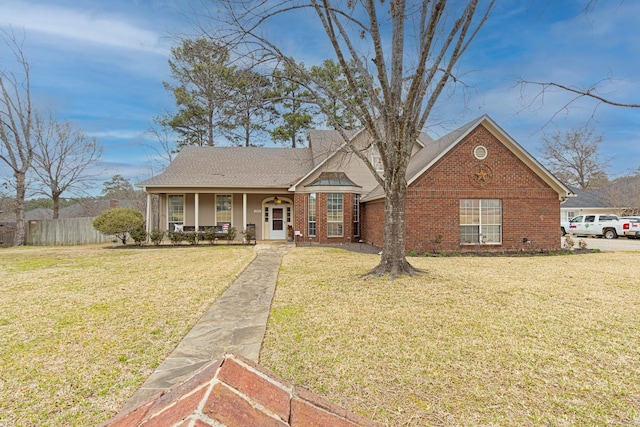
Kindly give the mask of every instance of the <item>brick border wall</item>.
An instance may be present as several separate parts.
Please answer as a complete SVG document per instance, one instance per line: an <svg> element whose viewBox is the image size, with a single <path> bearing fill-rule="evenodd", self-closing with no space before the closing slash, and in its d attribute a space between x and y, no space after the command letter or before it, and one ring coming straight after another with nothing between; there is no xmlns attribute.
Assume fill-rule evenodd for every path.
<svg viewBox="0 0 640 427"><path fill-rule="evenodd" d="M245 358L235 355L227 355L206 366L185 382L170 390L165 394L159 394L135 408L119 415L102 425L102 427L161 426L177 425L182 426L193 425L201 427L214 426L239 427L244 426L280 427L317 426L352 427L359 426L372 427L381 425L342 408L302 388L294 386L262 367Z"/></svg>

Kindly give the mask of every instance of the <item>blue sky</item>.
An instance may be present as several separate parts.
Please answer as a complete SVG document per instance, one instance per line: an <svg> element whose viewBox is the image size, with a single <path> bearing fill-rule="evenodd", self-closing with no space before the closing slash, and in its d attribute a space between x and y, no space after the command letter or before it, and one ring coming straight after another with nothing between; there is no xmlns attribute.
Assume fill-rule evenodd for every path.
<svg viewBox="0 0 640 427"><path fill-rule="evenodd" d="M517 79L549 81L584 87L609 77L617 80L602 83L602 93L619 101L640 103L640 2L628 0L599 0L586 14L584 9L589 0L502 0L458 67L468 89L444 97L427 131L436 137L485 113L491 117L534 156L539 156L541 136L582 126L590 118L597 132L603 135L602 154L612 158L609 176L619 176L640 167L640 110L609 107L584 99L563 110L563 106L571 97L565 93L548 94L543 101L527 107L539 89L534 87L523 88L516 85ZM152 159L155 153L144 144L151 143L145 133L152 119L173 108L173 99L161 84L170 78L167 62L171 46L177 45L175 34L196 34L190 14L198 8L194 2L187 12L184 0L3 0L0 4L0 28L25 35L24 51L32 67L32 91L37 109L53 109L60 120L69 120L103 144L100 184L116 174L121 174L135 183L160 171ZM312 66L332 53L316 23L308 20L272 30L293 56ZM5 46L0 46L0 65L11 67ZM0 178L9 173L0 165Z"/></svg>

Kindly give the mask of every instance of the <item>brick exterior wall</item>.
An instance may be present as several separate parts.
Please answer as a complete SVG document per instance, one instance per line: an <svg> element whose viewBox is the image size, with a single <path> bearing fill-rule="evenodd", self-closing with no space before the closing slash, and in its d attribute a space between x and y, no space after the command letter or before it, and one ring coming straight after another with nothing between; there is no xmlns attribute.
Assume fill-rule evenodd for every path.
<svg viewBox="0 0 640 427"><path fill-rule="evenodd" d="M557 193L510 151L483 126L478 126L462 141L419 178L408 188L406 203L406 250L420 253L438 250L463 252L478 251L560 250L559 224L560 220L560 204ZM459 203L460 199L502 199L502 245L460 245ZM363 240L378 246L382 245L382 225L384 221L384 201L376 201L365 204L363 219ZM476 160L472 150L478 145L486 146L488 153L486 160ZM444 238L438 246L434 241L439 234Z"/></svg>
<svg viewBox="0 0 640 427"><path fill-rule="evenodd" d="M354 193L343 193L343 236L327 236L327 192L318 192L316 195L316 236L308 236L308 204L309 194L300 193L296 193L294 197L295 221L295 225L294 230L301 232L303 236L300 239L305 242L326 244L333 243L349 243L359 241L360 237L353 237L353 213Z"/></svg>

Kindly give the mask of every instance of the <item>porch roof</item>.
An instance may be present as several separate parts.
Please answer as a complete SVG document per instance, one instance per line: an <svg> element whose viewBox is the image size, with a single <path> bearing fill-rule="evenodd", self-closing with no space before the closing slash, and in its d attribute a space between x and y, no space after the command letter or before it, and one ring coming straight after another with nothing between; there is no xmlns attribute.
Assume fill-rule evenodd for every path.
<svg viewBox="0 0 640 427"><path fill-rule="evenodd" d="M203 147L189 146L183 148L167 168L158 175L139 183L141 187L171 186L222 187L288 187L307 172L313 166L312 155L308 148L227 147Z"/></svg>

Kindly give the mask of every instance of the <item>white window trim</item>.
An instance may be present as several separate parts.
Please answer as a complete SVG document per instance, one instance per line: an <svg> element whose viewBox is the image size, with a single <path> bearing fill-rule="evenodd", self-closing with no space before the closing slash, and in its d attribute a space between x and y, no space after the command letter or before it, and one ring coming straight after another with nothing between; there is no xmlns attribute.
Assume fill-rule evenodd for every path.
<svg viewBox="0 0 640 427"><path fill-rule="evenodd" d="M373 166L377 172L384 172L384 167L378 148L374 145L376 144L371 143L371 161Z"/></svg>
<svg viewBox="0 0 640 427"><path fill-rule="evenodd" d="M220 222L228 222L226 221L220 221L218 218L218 197L225 196L231 197L230 198L230 203L231 207L230 214L230 221L229 219L230 226L233 226L233 194L220 193L215 195L214 217L214 223L217 224Z"/></svg>
<svg viewBox="0 0 640 427"><path fill-rule="evenodd" d="M308 197L307 204L307 232L308 236L315 237L317 234L317 208L318 204L317 193L310 193ZM311 199L312 201L311 195L313 195L313 214L314 220L312 221L310 220L311 214ZM312 223L314 226L314 230L313 235L310 231Z"/></svg>
<svg viewBox="0 0 640 427"><path fill-rule="evenodd" d="M503 237L503 211L502 213L503 205L501 199L460 199L463 200L476 200L479 202L478 211L478 224L463 224L460 219L459 227L466 226L478 226L478 232L479 242L460 242L461 245L501 245ZM483 201L488 201L491 200L496 200L500 202L500 224L482 224L482 217ZM499 241L495 242L482 242L483 230L483 225L490 226L496 226L496 225L500 227ZM462 235L460 237L462 240Z"/></svg>
<svg viewBox="0 0 640 427"><path fill-rule="evenodd" d="M176 224L181 223L184 227L185 217L185 210L186 198L185 194L176 193L174 194L167 194L166 217L166 229L169 231L175 231L169 228L171 223ZM182 221L170 221L171 213L171 198L177 196L182 197Z"/></svg>
<svg viewBox="0 0 640 427"><path fill-rule="evenodd" d="M327 193L327 204L326 208L327 214L326 218L327 228L327 237L344 237L344 193ZM329 195L341 195L341 221L329 221ZM341 229L343 231L339 234L329 234L330 229L329 224L340 224L342 225Z"/></svg>

